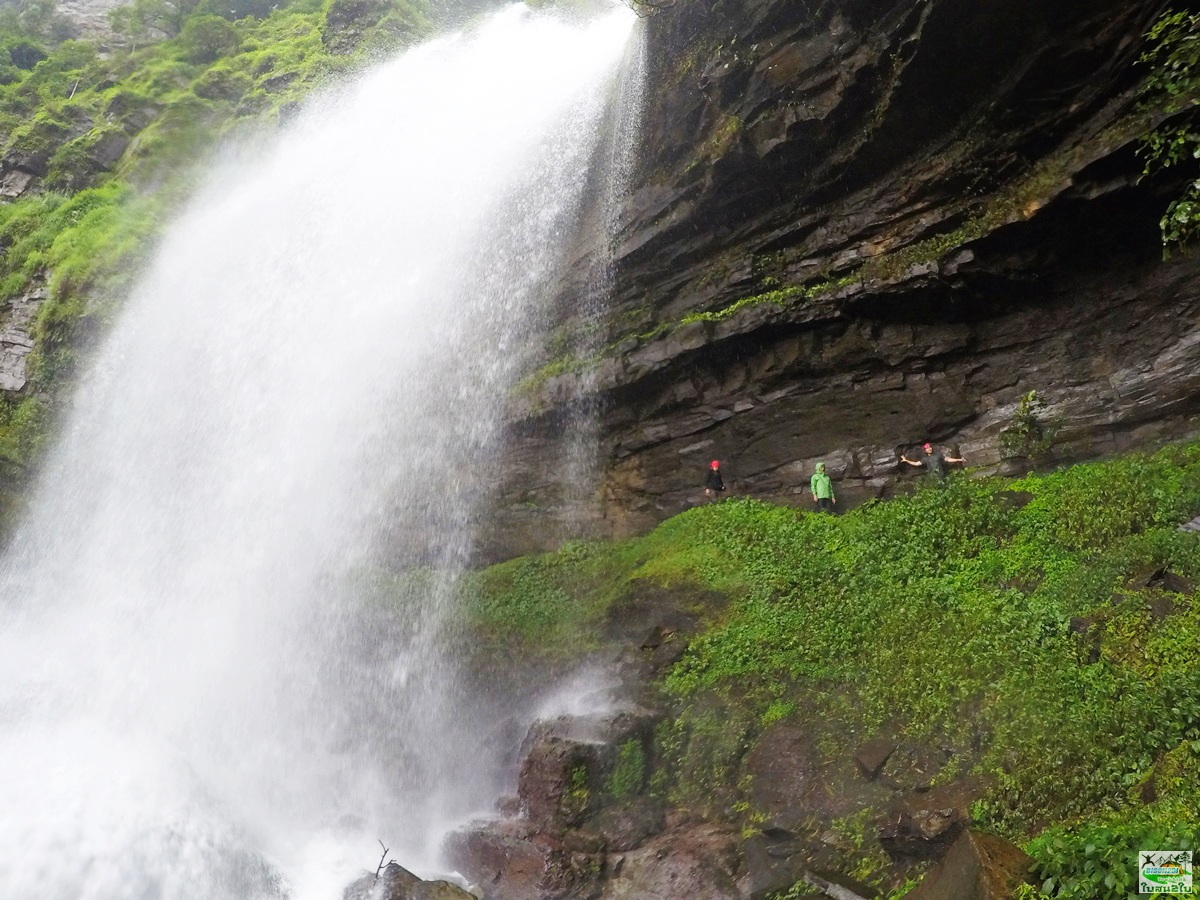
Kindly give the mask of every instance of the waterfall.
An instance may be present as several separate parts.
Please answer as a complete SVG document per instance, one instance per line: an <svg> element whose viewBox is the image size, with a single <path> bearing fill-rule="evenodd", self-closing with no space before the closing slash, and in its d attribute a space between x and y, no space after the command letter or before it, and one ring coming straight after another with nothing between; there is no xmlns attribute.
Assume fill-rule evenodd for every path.
<svg viewBox="0 0 1200 900"><path fill-rule="evenodd" d="M424 45L319 99L269 146L229 155L171 227L84 378L26 515L0 567L0 893L8 900L340 898L341 887L377 860L379 837L407 867L436 873L438 845L448 826L492 803L499 765L460 682L446 634L454 615L455 579L471 552L472 527L493 477L506 395L526 364L524 339L537 325L584 203L590 167L612 150L606 134L635 17L623 8L577 24L511 6L467 32ZM411 567L397 576L385 565L398 557Z"/></svg>

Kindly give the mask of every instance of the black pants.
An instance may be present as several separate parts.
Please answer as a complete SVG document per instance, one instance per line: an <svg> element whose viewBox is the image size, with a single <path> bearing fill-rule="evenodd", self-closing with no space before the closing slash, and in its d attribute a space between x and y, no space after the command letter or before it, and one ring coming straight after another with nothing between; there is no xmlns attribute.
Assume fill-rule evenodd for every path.
<svg viewBox="0 0 1200 900"><path fill-rule="evenodd" d="M820 498L817 502L817 511L820 512L834 513L834 505L832 499L828 498Z"/></svg>

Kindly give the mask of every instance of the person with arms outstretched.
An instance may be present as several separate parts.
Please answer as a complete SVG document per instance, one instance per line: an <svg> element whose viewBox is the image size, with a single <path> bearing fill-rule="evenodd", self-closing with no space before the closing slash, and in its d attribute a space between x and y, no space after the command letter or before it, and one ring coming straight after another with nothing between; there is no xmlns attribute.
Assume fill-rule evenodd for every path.
<svg viewBox="0 0 1200 900"><path fill-rule="evenodd" d="M931 443L926 442L923 446L925 455L923 459L913 460L902 454L901 461L915 467L925 467L929 475L933 477L940 483L945 481L946 475L946 463L963 464L967 461L963 458L950 456L942 451L935 449Z"/></svg>

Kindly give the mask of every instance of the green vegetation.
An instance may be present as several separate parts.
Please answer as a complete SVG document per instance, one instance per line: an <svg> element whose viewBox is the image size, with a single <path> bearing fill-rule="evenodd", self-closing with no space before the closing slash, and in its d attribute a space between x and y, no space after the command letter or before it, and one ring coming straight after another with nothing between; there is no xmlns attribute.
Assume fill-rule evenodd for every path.
<svg viewBox="0 0 1200 900"><path fill-rule="evenodd" d="M1158 21L1149 34L1149 47L1140 59L1150 72L1143 87L1143 95L1147 105L1171 115L1166 123L1150 132L1143 145L1147 173L1175 166L1200 157L1200 132L1195 111L1200 95L1200 13L1168 12ZM1163 241L1166 246L1185 244L1194 237L1200 224L1200 179L1191 182L1180 197L1171 203L1161 222Z"/></svg>
<svg viewBox="0 0 1200 900"><path fill-rule="evenodd" d="M588 770L585 763L577 763L571 768L568 779L568 790L562 801L562 812L565 820L577 822L585 818L591 808L592 802L591 792L588 785Z"/></svg>
<svg viewBox="0 0 1200 900"><path fill-rule="evenodd" d="M1200 540L1176 526L1200 511L1200 443L1006 482L952 477L944 488L924 486L908 497L866 506L840 517L814 515L750 500L727 501L684 512L644 537L612 544L571 543L555 554L511 561L483 572L472 584L469 609L478 630L526 652L577 653L595 646L600 628L649 583L667 592L706 624L661 684L676 713L657 733L654 757L667 762L650 775L650 789L675 801L732 816L743 808L738 762L767 723L789 719L845 735L870 735L890 724L910 739L958 748L955 773L981 775L991 789L973 808L978 826L1029 843L1048 897L1122 898L1128 847L1160 837L1169 848L1197 840L1194 806L1200 787L1200 602L1133 582L1137 573L1163 568L1200 583ZM699 599L716 592L730 599L724 608Z"/></svg>
<svg viewBox="0 0 1200 900"><path fill-rule="evenodd" d="M629 799L639 794L645 785L646 771L645 753L641 741L637 739L629 739L620 745L609 785L609 794L618 799Z"/></svg>
<svg viewBox="0 0 1200 900"><path fill-rule="evenodd" d="M1032 390L1022 396L1013 414L1010 425L1000 434L1000 445L1008 457L1022 457L1037 465L1049 460L1061 422L1047 419L1045 413L1046 405L1044 400L1036 391Z"/></svg>

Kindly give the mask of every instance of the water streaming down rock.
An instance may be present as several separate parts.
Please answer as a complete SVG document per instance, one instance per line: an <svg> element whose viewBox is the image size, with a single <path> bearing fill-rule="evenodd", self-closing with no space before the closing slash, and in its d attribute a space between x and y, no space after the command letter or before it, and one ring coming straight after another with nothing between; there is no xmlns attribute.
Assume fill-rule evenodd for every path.
<svg viewBox="0 0 1200 900"><path fill-rule="evenodd" d="M520 6L499 14L473 32L421 47L318 103L269 150L226 166L173 226L86 379L26 520L4 560L0 620L0 896L7 898L327 898L370 862L376 836L410 867L435 867L437 842L447 826L491 802L499 772L441 637L452 616L453 573L471 553L471 528L495 461L503 400L523 362L523 341L564 252L604 130L633 16L622 8L583 26L530 15ZM430 567L398 586L379 574L379 560L397 547Z"/></svg>

